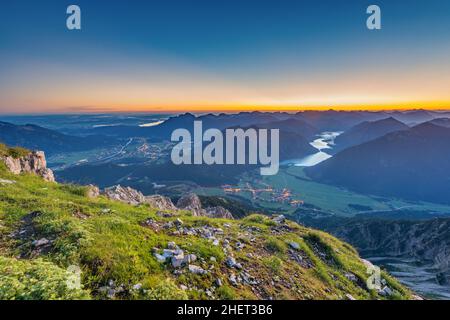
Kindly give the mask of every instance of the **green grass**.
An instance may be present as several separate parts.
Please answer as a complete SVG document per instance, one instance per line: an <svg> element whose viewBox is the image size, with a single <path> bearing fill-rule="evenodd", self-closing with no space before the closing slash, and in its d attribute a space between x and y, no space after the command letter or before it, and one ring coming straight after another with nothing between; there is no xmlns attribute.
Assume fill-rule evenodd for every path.
<svg viewBox="0 0 450 320"><path fill-rule="evenodd" d="M356 193L342 188L313 181L306 176L302 167L291 166L280 168L279 173L273 176L256 176L252 174L244 174L238 187L245 188L248 181L253 186L262 188L269 185L278 190L285 188L290 188L294 199L300 200L321 210L339 216L348 217L365 212L358 209L358 206L366 207L370 207L370 211L389 211L401 208L408 208L413 210L426 211L441 213L448 213L450 210L450 206L423 202L417 202L413 203L399 199L384 198ZM280 203L271 201L271 196L267 193L261 193L261 199L254 200L250 192L245 191L238 194L255 207L259 207L271 211L277 211L290 215L298 209L286 203ZM206 196L225 196L224 192L219 188L199 188L194 191Z"/></svg>
<svg viewBox="0 0 450 320"><path fill-rule="evenodd" d="M213 287L217 278L223 279L223 286L215 288L214 297L222 299L252 299L272 297L278 299L343 299L347 292L360 299L380 298L371 292L352 283L342 275L346 272L357 274L364 281L367 277L364 266L353 248L326 234L308 229L288 221L288 231L274 233L276 225L269 217L255 214L240 220L215 219L203 217L194 217L188 212L175 212L173 217L164 218L156 214L157 210L147 206L132 206L102 198L91 199L86 196L86 187L49 183L33 175L12 175L0 163L0 178L13 180L17 183L0 186L0 299L100 299L107 298L103 288L111 282L124 289L115 295L114 299L209 299L205 292ZM226 254L220 246L215 246L208 240L198 236L185 236L173 234L174 229L162 229L157 231L141 225L142 221L151 218L161 225L173 220L181 218L185 227L201 227L206 225L222 229L224 233L222 240L229 239L230 247ZM177 275L169 264L160 264L152 254L153 247L164 249L171 240L188 253L195 254L199 259L194 263L209 271L207 275L197 275L190 273L184 268L182 273ZM258 295L246 284L233 285L229 280L230 272L239 275L241 271L228 268L223 260L232 253L250 275L259 279ZM314 268L306 269L291 259L287 253L289 241L296 241L314 263ZM329 265L320 260L310 247L308 242L313 238L321 243L339 264ZM82 288L74 291L67 288L67 269L77 265L81 271ZM22 230L31 213L37 211L30 226L36 234L32 237L17 238L9 236ZM31 242L44 237L53 241L50 251L36 252ZM386 276L398 293L397 297L408 298L411 293L394 279ZM235 249L237 241L246 244L242 250ZM182 285L190 289L181 290ZM276 279L277 285L272 284Z"/></svg>
<svg viewBox="0 0 450 320"><path fill-rule="evenodd" d="M18 147L9 147L2 143L0 143L0 157L9 156L10 156L14 158L20 158L20 157L28 155L30 152L30 151L24 148Z"/></svg>

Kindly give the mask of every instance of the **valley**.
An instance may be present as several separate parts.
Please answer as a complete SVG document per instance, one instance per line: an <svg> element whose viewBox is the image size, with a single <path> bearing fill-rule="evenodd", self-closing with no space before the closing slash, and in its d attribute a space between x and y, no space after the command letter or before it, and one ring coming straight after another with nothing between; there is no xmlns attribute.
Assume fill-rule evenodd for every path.
<svg viewBox="0 0 450 320"><path fill-rule="evenodd" d="M312 227L328 231L356 246L364 257L372 261L377 261L407 285L428 297L446 299L450 290L445 283L438 283L440 271L423 258L406 254L394 255L385 249L375 252L368 251L356 238L344 235L336 228L349 225L346 219L357 225L366 220L394 222L401 221L431 221L432 219L450 217L450 205L429 196L405 196L405 182L395 185L380 173L373 178L358 170L371 171L364 165L379 156L387 157L388 153L378 150L385 138L392 145L392 139L426 137L424 147L436 145L438 149L430 149L426 154L441 155L440 161L445 165L447 148L438 136L445 137L447 121L438 113L433 115L434 121L417 126L417 122L430 120L430 112L401 113L331 112L317 114L313 112L292 114L284 113L251 113L212 115L185 115L149 117L142 115L81 117L84 121L68 123L70 118L59 117L60 126L57 121L52 123L53 128L78 137L101 136L103 140L113 144L100 144L91 149L50 152L48 162L59 181L86 185L91 183L103 188L118 184L135 188L146 194L162 194L177 200L185 192L194 192L205 203L218 203L242 217L254 212L271 215L282 213L292 220ZM259 128L271 129L280 127L280 167L278 173L272 176L261 176L257 167L252 165L236 165L226 166L214 165L178 166L171 163L170 154L174 144L169 140L172 130L179 127L189 128L195 119L202 119L205 128ZM389 147L389 154L400 158L405 152L410 159L415 159L409 145L402 142L393 153ZM412 162L407 166L419 171L420 165L427 166L437 160L417 160L417 164ZM372 190L348 184L349 179L360 180L366 185L372 185ZM392 189L381 193L373 187L384 184ZM33 120L18 117L15 121L19 124ZM354 152L343 163L341 159L350 152ZM36 123L44 124L45 119L37 118ZM360 148L365 148L361 154L355 152ZM445 196L445 190L440 188L439 193ZM412 177L423 179L420 173ZM427 183L422 185L437 191ZM414 184L419 191L420 184ZM392 161L384 158L379 161Z"/></svg>

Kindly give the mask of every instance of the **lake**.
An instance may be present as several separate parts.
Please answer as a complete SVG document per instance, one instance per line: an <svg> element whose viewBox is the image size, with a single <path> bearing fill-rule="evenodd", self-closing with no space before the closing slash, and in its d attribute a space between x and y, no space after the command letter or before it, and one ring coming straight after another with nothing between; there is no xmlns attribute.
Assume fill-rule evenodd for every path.
<svg viewBox="0 0 450 320"><path fill-rule="evenodd" d="M310 141L310 145L317 149L317 153L312 154L300 159L296 159L288 160L284 161L283 164L290 164L295 166L304 167L309 167L314 166L332 157L333 156L329 154L325 151L331 149L334 147L334 140L343 132L324 132L319 134L316 139L311 142Z"/></svg>

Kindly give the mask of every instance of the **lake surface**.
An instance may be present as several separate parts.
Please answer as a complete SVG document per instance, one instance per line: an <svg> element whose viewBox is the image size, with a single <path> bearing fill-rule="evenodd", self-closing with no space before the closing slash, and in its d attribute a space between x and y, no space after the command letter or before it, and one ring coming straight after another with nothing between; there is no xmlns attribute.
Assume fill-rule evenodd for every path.
<svg viewBox="0 0 450 320"><path fill-rule="evenodd" d="M334 142L335 138L343 132L324 132L319 134L316 139L310 142L311 146L317 149L317 153L312 154L300 159L296 159L284 161L285 164L291 164L295 166L305 167L309 167L314 166L332 157L332 155L328 154L326 151L334 147Z"/></svg>

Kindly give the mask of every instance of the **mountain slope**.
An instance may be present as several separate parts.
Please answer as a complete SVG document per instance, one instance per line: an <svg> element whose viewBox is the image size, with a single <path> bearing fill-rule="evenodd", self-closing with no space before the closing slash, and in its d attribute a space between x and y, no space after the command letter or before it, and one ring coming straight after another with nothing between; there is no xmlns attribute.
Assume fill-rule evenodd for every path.
<svg viewBox="0 0 450 320"><path fill-rule="evenodd" d="M377 139L345 150L339 153L332 158L316 166L306 170L307 174L314 179L324 182L342 186L365 193L389 196L395 196L408 199L450 204L450 129L429 123L425 123L404 131L394 132Z"/></svg>
<svg viewBox="0 0 450 320"><path fill-rule="evenodd" d="M16 125L5 122L0 122L0 141L11 146L20 146L31 149L42 150L49 154L60 152L66 152L87 150L100 147L101 146L112 145L115 141L110 138L98 135L85 137L79 137L67 135L35 125L30 124L24 125Z"/></svg>
<svg viewBox="0 0 450 320"><path fill-rule="evenodd" d="M411 293L383 271L383 277L392 291L383 290L378 293L366 287L366 267L352 247L322 232L305 228L293 222L285 221L282 216L271 218L259 215L251 215L241 220L229 220L194 216L188 211L160 211L147 205L133 206L94 195L87 187L48 183L36 176L28 175L12 175L0 162L0 176L2 185L0 195L0 298L9 299L78 299L83 298L106 299L279 299L340 299L411 298ZM68 275L66 268L76 276L81 271L81 287L67 287Z"/></svg>
<svg viewBox="0 0 450 320"><path fill-rule="evenodd" d="M375 139L383 136L389 133L397 131L410 129L409 127L394 118L388 118L371 122L364 122L357 125L346 131L340 135L335 139L335 145L332 151L336 153L349 147L361 144Z"/></svg>

